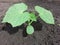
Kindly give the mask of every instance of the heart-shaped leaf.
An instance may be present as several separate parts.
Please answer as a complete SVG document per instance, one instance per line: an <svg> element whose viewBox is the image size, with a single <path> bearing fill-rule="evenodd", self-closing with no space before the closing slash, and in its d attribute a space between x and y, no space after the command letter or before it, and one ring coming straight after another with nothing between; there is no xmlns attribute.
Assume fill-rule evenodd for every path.
<svg viewBox="0 0 60 45"><path fill-rule="evenodd" d="M40 18L44 21L49 24L54 24L54 20L53 15L51 12L52 11L47 10L44 8L39 6L35 6L35 10L39 13Z"/></svg>
<svg viewBox="0 0 60 45"><path fill-rule="evenodd" d="M28 21L30 17L28 16L30 16L28 12L23 12L27 10L27 5L23 3L17 3L19 4L14 4L14 5L10 7L6 13L6 14L2 22L3 23L7 22L12 24L13 28L14 27L21 25L27 21L27 19Z"/></svg>

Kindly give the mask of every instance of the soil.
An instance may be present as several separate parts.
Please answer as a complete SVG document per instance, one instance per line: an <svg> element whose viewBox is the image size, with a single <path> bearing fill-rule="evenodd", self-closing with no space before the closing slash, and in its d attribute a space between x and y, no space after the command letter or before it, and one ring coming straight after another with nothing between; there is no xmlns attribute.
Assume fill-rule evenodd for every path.
<svg viewBox="0 0 60 45"><path fill-rule="evenodd" d="M23 2L25 3L30 6L29 7L28 11L32 11L35 12L33 7L36 5L39 5L49 10L51 10L55 19L55 25L50 25L45 23L40 19L39 18L37 22L33 22L32 25L34 26L35 30L35 32L31 35L27 35L26 31L25 30L26 25L24 24L21 26L20 26L13 28L10 24L6 23L7 24L1 24L1 22L3 18L5 13L12 4L16 4L14 3L3 3L5 4L1 3L0 4L1 6L0 13L1 11L0 16L0 45L60 45L60 28L59 23L60 25L60 19L59 21L60 17L60 3L57 2L57 3L53 1L47 1L49 2L45 1L40 1L42 0L38 1L40 0L36 1L38 0L32 1L27 1L29 0ZM7 4L8 4L8 5L7 6ZM3 11L3 12L2 13L2 11Z"/></svg>

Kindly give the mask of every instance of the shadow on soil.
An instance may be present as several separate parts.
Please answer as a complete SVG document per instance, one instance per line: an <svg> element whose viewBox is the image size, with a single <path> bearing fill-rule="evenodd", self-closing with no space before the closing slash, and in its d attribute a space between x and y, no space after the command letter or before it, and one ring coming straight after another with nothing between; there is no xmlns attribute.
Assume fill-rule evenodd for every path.
<svg viewBox="0 0 60 45"><path fill-rule="evenodd" d="M6 31L11 35L17 33L19 29L22 29L23 30L22 35L23 33L23 37L25 37L29 34L26 33L26 27L28 27L24 25L24 24L20 26L16 27L13 28L11 24L7 23L5 24L7 25L3 26L2 30ZM38 22L33 22L32 25L34 27L35 31L39 31L42 30L42 24Z"/></svg>

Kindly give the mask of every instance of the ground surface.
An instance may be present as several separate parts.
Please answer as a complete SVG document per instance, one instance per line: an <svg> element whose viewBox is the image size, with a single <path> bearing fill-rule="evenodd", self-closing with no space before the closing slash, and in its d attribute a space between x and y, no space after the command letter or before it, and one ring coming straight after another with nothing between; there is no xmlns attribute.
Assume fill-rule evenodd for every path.
<svg viewBox="0 0 60 45"><path fill-rule="evenodd" d="M23 33L23 30L24 30L24 26L23 29L20 28L18 29L18 32L16 28L13 29L9 28L9 26L6 27L6 29L4 28L4 30L2 30L2 28L3 27L2 24L0 24L0 45L60 45L60 26L57 25L60 24L60 3L59 0L57 1L55 0L53 1L52 0L45 1L43 0L43 1L35 0L35 1L32 1L31 0L29 1L29 0L23 0L23 1L22 0L0 0L0 23L1 23L1 21L4 15L5 15L5 13L10 6L15 3L21 2L21 1L24 2L29 5L29 11L34 11L33 6L38 4L38 5L41 5L43 7L49 10L51 10L53 13L54 14L55 22L56 24L55 25L47 25L47 24L44 24L42 23L42 27L40 26L40 23L38 22L37 25L34 26L41 29L36 29L36 31L34 32L34 34L31 35L28 35L26 36L26 33ZM13 31L10 31L10 30L13 30ZM12 34L9 34L11 32ZM37 26L37 25L39 25ZM7 30L5 31L5 30ZM55 2L54 2L55 1ZM41 27L41 28L40 27ZM38 30L39 30L39 31ZM9 32L9 33L8 33ZM14 32L15 32L15 33Z"/></svg>

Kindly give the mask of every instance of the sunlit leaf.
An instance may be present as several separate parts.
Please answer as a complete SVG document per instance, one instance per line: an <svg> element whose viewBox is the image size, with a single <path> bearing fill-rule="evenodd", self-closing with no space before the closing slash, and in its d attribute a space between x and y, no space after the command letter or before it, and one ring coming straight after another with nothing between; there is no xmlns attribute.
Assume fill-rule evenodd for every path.
<svg viewBox="0 0 60 45"><path fill-rule="evenodd" d="M54 24L54 18L52 13L50 12L52 11L47 10L44 8L39 6L35 6L35 10L39 13L40 18L44 21L49 24Z"/></svg>
<svg viewBox="0 0 60 45"><path fill-rule="evenodd" d="M34 30L33 26L32 25L28 25L26 30L27 34L33 34Z"/></svg>
<svg viewBox="0 0 60 45"><path fill-rule="evenodd" d="M27 12L23 12L27 10L27 5L23 3L17 3L19 4L14 4L14 5L10 7L6 13L5 17L3 19L2 23L3 23L7 22L12 24L13 28L14 27L21 25L27 21L28 19L29 21L29 13Z"/></svg>

